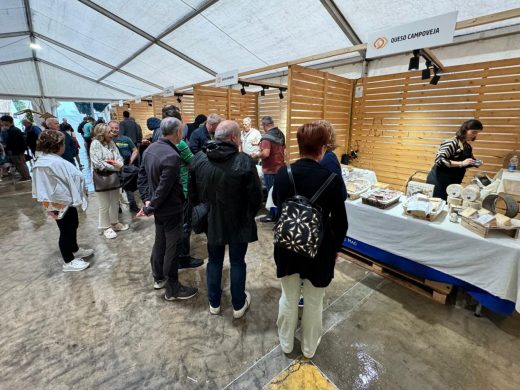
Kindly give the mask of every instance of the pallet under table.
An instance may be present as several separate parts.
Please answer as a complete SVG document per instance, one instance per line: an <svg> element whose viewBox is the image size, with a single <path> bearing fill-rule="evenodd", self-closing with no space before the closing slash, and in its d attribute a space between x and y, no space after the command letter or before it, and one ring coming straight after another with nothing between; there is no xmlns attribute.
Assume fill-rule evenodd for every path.
<svg viewBox="0 0 520 390"><path fill-rule="evenodd" d="M441 304L445 304L448 296L453 289L453 285L445 283L430 280L399 270L386 264L381 263L359 253L343 247L339 255L343 258L365 269L375 273L418 294L430 299Z"/></svg>

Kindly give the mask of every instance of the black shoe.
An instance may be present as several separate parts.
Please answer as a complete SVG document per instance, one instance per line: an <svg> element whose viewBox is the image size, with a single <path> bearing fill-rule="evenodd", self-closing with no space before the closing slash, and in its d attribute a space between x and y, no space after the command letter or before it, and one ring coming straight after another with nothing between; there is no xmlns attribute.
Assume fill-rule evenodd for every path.
<svg viewBox="0 0 520 390"><path fill-rule="evenodd" d="M136 204L131 204L130 207L130 211L136 213L137 213L141 210L140 209Z"/></svg>
<svg viewBox="0 0 520 390"><path fill-rule="evenodd" d="M180 259L178 269L196 268L201 266L204 264L204 260L191 257Z"/></svg>
<svg viewBox="0 0 520 390"><path fill-rule="evenodd" d="M177 289L175 293L171 296L168 296L167 292L165 295L165 300L169 301L178 300L185 300L193 297L197 294L198 290L197 288L191 287L186 287L179 284Z"/></svg>
<svg viewBox="0 0 520 390"><path fill-rule="evenodd" d="M261 222L273 222L276 220L273 217L269 216L265 216L261 218L258 220Z"/></svg>

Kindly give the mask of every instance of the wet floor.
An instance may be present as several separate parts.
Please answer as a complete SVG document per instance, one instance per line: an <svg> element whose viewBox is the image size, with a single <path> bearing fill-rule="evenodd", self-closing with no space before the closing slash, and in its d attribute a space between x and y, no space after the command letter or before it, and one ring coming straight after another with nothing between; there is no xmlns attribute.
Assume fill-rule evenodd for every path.
<svg viewBox="0 0 520 390"><path fill-rule="evenodd" d="M152 288L149 260L154 231L152 219L134 219L126 212L121 216L132 228L109 241L97 233L97 204L93 195L87 213L80 213L79 243L97 250L88 270L77 273L63 273L57 243L58 229L30 197L30 185L18 185L15 191L4 182L0 188L1 238L0 282L1 318L0 388L78 389L222 389L315 389L317 383L344 389L520 389L520 315L504 318L486 312L483 318L475 318L471 310L458 302L440 305L384 280L344 260L338 261L335 278L326 293L324 319L325 334L313 360L301 362L297 342L294 353L287 356L279 349L275 325L280 289L272 259L271 226L259 223L260 240L250 245L246 258L248 269L247 287L252 296L251 309L243 319L233 321L227 274L225 273L222 315L212 316L208 313L205 267L181 271L180 281L200 287L200 294L194 299L183 302L165 302L161 293ZM194 255L206 259L205 238L201 235L192 237Z"/></svg>

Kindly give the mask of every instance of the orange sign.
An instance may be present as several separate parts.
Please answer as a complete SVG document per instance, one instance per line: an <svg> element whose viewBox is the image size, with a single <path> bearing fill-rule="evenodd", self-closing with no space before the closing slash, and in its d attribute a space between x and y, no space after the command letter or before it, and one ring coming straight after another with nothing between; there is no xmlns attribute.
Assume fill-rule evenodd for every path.
<svg viewBox="0 0 520 390"><path fill-rule="evenodd" d="M373 43L373 47L376 49L381 49L386 46L387 42L388 42L387 38L383 37L378 37Z"/></svg>

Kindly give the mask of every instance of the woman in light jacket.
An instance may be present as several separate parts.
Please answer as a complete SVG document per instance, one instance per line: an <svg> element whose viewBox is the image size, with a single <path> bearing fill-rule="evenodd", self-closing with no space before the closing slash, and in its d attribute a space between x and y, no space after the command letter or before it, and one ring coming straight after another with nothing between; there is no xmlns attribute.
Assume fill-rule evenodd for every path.
<svg viewBox="0 0 520 390"><path fill-rule="evenodd" d="M322 314L325 289L333 279L336 255L340 249L346 235L348 225L342 189L344 184L341 176L336 175L314 203L322 209L324 237L316 257L308 258L275 245L274 254L278 278L281 278L282 289L277 323L281 349L286 353L292 352L294 344L294 336L298 321L298 304L301 288L305 302L302 317L302 353L307 358L313 358L322 334ZM329 142L329 134L327 128L318 122L302 125L297 132L297 140L301 159L290 165L295 185L291 183L286 166L279 169L274 179L273 200L279 210L284 202L295 195L295 187L298 194L310 199L325 182L332 173L320 164Z"/></svg>
<svg viewBox="0 0 520 390"><path fill-rule="evenodd" d="M116 145L112 140L113 136L108 125L104 123L100 123L95 126L93 140L90 147L90 156L92 169L99 172L108 171L115 172L119 172L122 168L124 164L123 159ZM117 237L117 231L123 231L128 229L128 225L120 223L118 219L120 188L116 188L108 191L99 191L95 189L99 204L99 220L98 227L103 233L106 238L112 239Z"/></svg>
<svg viewBox="0 0 520 390"><path fill-rule="evenodd" d="M33 175L32 187L33 197L41 202L48 215L56 221L60 232L59 247L64 261L63 272L81 271L89 267L89 263L83 259L90 256L95 252L91 249L84 249L79 247L77 242L78 214L76 207L81 206L85 211L87 204L87 199L85 193L85 185L83 175L75 166L61 157L65 150L64 136L60 131L50 130L45 130L39 136L36 149L40 153L36 160L32 171Z"/></svg>

